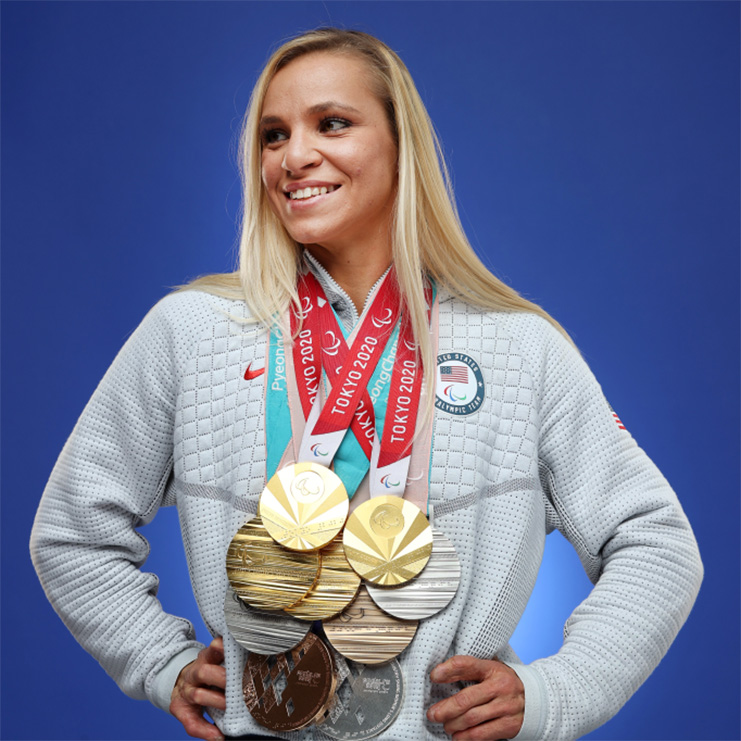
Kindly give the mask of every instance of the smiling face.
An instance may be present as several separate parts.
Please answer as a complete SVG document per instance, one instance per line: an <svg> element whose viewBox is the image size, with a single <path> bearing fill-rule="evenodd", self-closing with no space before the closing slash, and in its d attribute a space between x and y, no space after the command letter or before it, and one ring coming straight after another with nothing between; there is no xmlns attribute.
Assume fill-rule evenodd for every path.
<svg viewBox="0 0 741 741"><path fill-rule="evenodd" d="M373 90L373 80L365 62L355 56L342 53L315 52L296 58L274 76L267 90L263 105L260 126L262 142L262 177L271 207L294 240L308 246L317 245L337 256L349 249L358 254L356 250L382 250L391 259L391 226L397 179L397 152L384 105Z"/></svg>

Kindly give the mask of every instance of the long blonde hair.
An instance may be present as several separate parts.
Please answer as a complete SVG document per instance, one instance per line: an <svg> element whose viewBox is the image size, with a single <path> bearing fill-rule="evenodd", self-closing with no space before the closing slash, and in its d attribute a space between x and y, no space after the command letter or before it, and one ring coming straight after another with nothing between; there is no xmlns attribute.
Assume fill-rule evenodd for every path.
<svg viewBox="0 0 741 741"><path fill-rule="evenodd" d="M398 147L398 185L392 234L392 255L399 285L422 357L427 388L433 388L436 363L429 334L423 277L430 276L438 286L466 302L486 310L528 312L542 316L568 337L562 327L542 308L524 298L492 274L478 258L465 235L458 216L448 170L434 128L410 74L399 56L377 38L359 31L321 28L299 35L280 46L270 57L254 88L240 138L239 159L243 185L243 205L238 268L234 273L204 276L186 286L245 301L255 320L270 327L292 302L298 307L297 282L301 265L301 245L293 240L269 206L261 175L261 143L259 123L267 88L276 73L296 58L319 51L353 55L366 62L380 100L384 103L391 128Z"/></svg>

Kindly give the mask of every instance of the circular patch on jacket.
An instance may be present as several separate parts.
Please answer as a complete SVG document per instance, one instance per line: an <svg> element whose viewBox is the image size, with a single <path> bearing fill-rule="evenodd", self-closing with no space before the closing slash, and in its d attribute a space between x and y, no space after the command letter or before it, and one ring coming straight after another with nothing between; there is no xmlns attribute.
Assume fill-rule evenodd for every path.
<svg viewBox="0 0 741 741"><path fill-rule="evenodd" d="M458 415L468 415L477 411L483 403L484 397L484 382L482 373L477 362L467 354L454 352L438 355L437 361L435 406L442 411Z"/></svg>

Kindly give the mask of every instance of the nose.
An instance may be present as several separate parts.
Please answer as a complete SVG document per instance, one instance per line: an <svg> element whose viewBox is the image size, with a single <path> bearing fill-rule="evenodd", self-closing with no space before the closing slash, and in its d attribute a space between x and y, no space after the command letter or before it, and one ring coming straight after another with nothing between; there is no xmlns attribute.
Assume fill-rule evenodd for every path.
<svg viewBox="0 0 741 741"><path fill-rule="evenodd" d="M297 131L291 133L284 152L284 156L281 167L292 175L305 169L317 166L321 161L321 155L315 145L315 143L310 134Z"/></svg>

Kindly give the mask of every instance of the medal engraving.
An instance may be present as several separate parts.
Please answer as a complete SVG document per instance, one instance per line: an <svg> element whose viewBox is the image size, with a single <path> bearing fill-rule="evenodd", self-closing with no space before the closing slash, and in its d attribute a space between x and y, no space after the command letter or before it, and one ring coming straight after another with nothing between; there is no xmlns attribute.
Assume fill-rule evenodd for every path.
<svg viewBox="0 0 741 741"><path fill-rule="evenodd" d="M314 471L306 471L299 474L291 481L290 490L293 495L299 502L310 503L316 502L325 492L325 485L324 481L320 475Z"/></svg>
<svg viewBox="0 0 741 741"><path fill-rule="evenodd" d="M378 664L390 661L402 652L411 642L416 632L418 622L397 619L381 610L371 599L366 589L362 586L356 599L347 609L332 619L322 621L327 639L336 650L346 658L365 664Z"/></svg>
<svg viewBox="0 0 741 741"><path fill-rule="evenodd" d="M338 476L322 465L308 462L289 465L278 471L268 482L260 498L259 511L265 527L276 542L288 549L303 552L315 551L324 547L340 532L345 523L349 510L349 500L344 486Z"/></svg>
<svg viewBox="0 0 741 741"><path fill-rule="evenodd" d="M307 594L316 581L320 565L319 553L297 553L283 548L273 540L258 516L246 523L233 538L227 551L226 568L231 587L243 600L253 607L266 610L279 610L296 604Z"/></svg>
<svg viewBox="0 0 741 741"><path fill-rule="evenodd" d="M313 634L309 633L303 641L292 650L273 656L249 655L243 676L243 695L249 711L259 724L273 731L294 731L309 725L325 709L334 689L335 683L332 659L326 646Z"/></svg>
<svg viewBox="0 0 741 741"><path fill-rule="evenodd" d="M405 522L403 514L400 508L387 504L381 504L374 509L369 519L370 524L372 529L375 534L381 537L388 538L396 536L403 530Z"/></svg>
<svg viewBox="0 0 741 741"><path fill-rule="evenodd" d="M367 586L368 592L376 604L386 612L396 617L411 620L420 620L428 618L445 608L456 594L460 580L460 564L452 544L441 532L433 529L433 539L432 554L426 567L419 575L405 584L395 587L381 587L371 584Z"/></svg>
<svg viewBox="0 0 741 741"><path fill-rule="evenodd" d="M297 618L310 621L325 619L337 614L347 607L357 594L361 582L360 578L352 568L345 557L341 536L337 536L330 544L321 551L321 567L319 577L309 593L296 605L284 611Z"/></svg>
<svg viewBox="0 0 741 741"><path fill-rule="evenodd" d="M327 736L344 741L360 741L377 736L389 727L395 720L402 706L404 693L403 678L399 663L395 660L381 666L367 666L345 661L340 654L333 657L338 668L338 686L336 695L325 716L319 723L318 728Z"/></svg>
<svg viewBox="0 0 741 741"><path fill-rule="evenodd" d="M310 628L310 624L295 619L280 611L269 612L255 609L246 604L231 588L227 587L224 603L225 621L231 636L246 650L265 655L285 652L298 644L304 639Z"/></svg>
<svg viewBox="0 0 741 741"><path fill-rule="evenodd" d="M389 586L402 584L411 580L425 568L432 551L432 531L424 514L412 503L395 496L378 496L360 505L349 517L343 535L346 558L361 577L374 584Z"/></svg>

